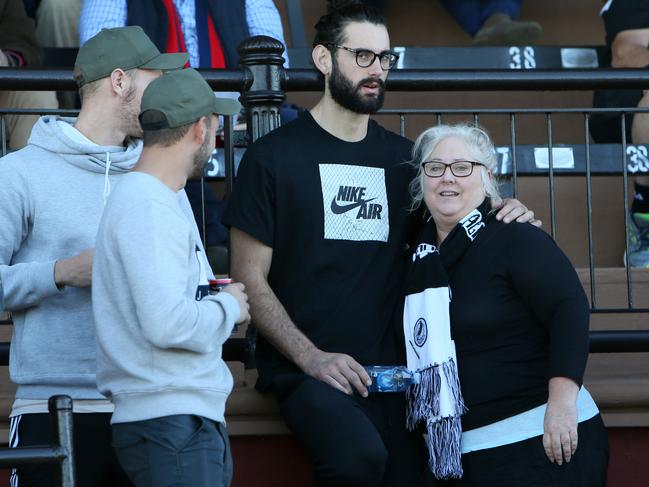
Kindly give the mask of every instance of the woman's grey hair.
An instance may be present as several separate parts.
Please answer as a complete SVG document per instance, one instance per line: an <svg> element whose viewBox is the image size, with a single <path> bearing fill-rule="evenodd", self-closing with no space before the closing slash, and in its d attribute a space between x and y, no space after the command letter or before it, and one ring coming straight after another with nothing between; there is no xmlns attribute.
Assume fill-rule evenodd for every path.
<svg viewBox="0 0 649 487"><path fill-rule="evenodd" d="M484 164L485 168L479 166L474 169L481 169L483 187L487 196L492 199L499 198L498 184L495 177L489 178L489 172L493 175L497 167L497 156L495 148L486 130L477 125L464 123L458 124L438 125L428 129L418 136L413 146L411 163L418 172L411 182L409 187L412 200L411 210L419 207L423 199L423 180L425 176L421 163L428 159L441 141L453 137L463 140L466 144L475 161Z"/></svg>

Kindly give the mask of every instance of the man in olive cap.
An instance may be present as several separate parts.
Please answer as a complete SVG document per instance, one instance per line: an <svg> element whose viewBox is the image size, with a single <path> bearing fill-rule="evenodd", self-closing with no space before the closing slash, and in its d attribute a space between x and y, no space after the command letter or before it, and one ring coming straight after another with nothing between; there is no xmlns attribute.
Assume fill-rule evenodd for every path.
<svg viewBox="0 0 649 487"><path fill-rule="evenodd" d="M96 388L96 349L90 292L93 250L98 224L111 186L135 165L142 150L141 131L137 117L143 89L164 70L181 68L187 61L187 54L161 54L139 27L103 30L80 48L75 65L75 75L80 88L82 107L78 119L45 116L39 119L25 148L0 159L0 178L6 190L0 191L0 274L4 289L4 305L12 314L14 325L10 361L11 379L18 385L11 415L10 446L25 446L50 443L50 434L47 399L54 394L67 394L74 399L74 425L78 484L86 487L131 485L119 466L111 446L110 415L113 406ZM51 486L51 468L25 467L12 471L12 486L30 485ZM184 206L191 219L189 203Z"/></svg>
<svg viewBox="0 0 649 487"><path fill-rule="evenodd" d="M143 94L140 119L144 132L144 149L134 171L124 177L109 199L98 230L92 291L97 341L97 383L100 391L112 401L115 407L112 418L113 442L120 463L135 485L157 487L184 485L195 487L230 486L232 463L224 418L225 403L233 384L232 376L221 356L222 345L231 335L234 324L249 321L248 306L243 284L234 283L215 295L207 293L208 283L198 239L178 203L177 194L192 174L201 174L214 146L219 114L235 115L241 107L236 100L215 98L209 86L197 71L188 69L164 75L151 83Z"/></svg>

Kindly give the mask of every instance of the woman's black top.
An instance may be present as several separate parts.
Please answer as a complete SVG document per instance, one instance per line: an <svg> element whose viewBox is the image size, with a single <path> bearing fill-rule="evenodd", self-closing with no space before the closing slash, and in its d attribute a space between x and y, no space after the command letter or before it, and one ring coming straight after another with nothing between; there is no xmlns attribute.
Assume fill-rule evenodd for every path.
<svg viewBox="0 0 649 487"><path fill-rule="evenodd" d="M547 402L549 378L558 376L569 377L581 386L588 354L589 304L572 264L549 236L541 230L529 224L494 222L483 230L455 269L450 270L452 332L456 345L461 385L468 411L463 418L463 430L467 431L520 413Z"/></svg>

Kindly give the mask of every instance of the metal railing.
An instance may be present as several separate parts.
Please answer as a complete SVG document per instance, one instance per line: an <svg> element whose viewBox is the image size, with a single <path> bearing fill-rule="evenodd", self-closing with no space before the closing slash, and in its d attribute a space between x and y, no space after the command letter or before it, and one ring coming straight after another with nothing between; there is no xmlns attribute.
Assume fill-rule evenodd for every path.
<svg viewBox="0 0 649 487"><path fill-rule="evenodd" d="M58 395L50 397L48 404L51 423L51 445L0 448L0 468L50 464L58 464L60 472L60 487L76 487L76 476L74 464L74 454L72 400L69 396Z"/></svg>
<svg viewBox="0 0 649 487"><path fill-rule="evenodd" d="M594 174L604 175L621 174L622 191L625 196L628 192L630 172L649 174L649 158L643 157L642 164L630 163L629 149L643 148L643 154L649 153L649 145L633 145L626 141L626 114L649 113L649 108L625 108L539 108L517 109L506 108L498 109L390 109L382 110L381 114L399 116L400 135L405 136L407 115L423 115L433 117L438 125L445 117L462 115L478 124L482 115L498 115L508 117L510 144L499 148L498 176L502 179L511 179L512 197L518 197L519 176L547 176L548 184L550 223L549 227L552 238L557 239L556 179L562 175L584 174L586 188L586 216L591 312L600 313L649 312L649 307L635 307L633 297L633 285L630 266L625 266L626 292L626 307L600 307L597 292L594 255L592 178ZM583 115L583 148L573 161L573 166L569 168L558 165L555 168L554 153L556 148L553 138L552 126L555 114ZM547 148L547 167L540 169L531 165L528 160L524 166L519 163L519 157L523 151L517 142L517 118L524 115L542 115L545 119L545 141L531 146L532 149ZM622 142L619 146L603 145L594 145L590 143L589 128L590 119L592 114L616 114L620 120ZM629 226L626 216L629 211L628 201L624 197L622 217L625 235L629 234ZM629 240L625 238L625 255L629 250ZM592 155L596 151L599 157L595 162ZM594 151L593 146L604 150Z"/></svg>
<svg viewBox="0 0 649 487"><path fill-rule="evenodd" d="M649 72L645 70L609 69L537 70L435 70L402 69L391 72L386 84L388 90L410 92L468 91L579 91L599 89L637 89L649 86ZM571 172L555 166L553 131L554 114L583 114L583 134L584 160L579 171L585 175L588 254L592 313L649 313L649 308L635 306L633 301L633 282L630 269L626 267L626 307L605 307L599 306L593 248L593 200L591 183L594 170L588 133L590 114L604 112L620 112L621 129L624 134L625 113L648 110L622 108L616 109L585 108L481 109L468 110L400 109L382 110L382 114L399 117L400 133L405 134L406 116L433 115L438 122L449 115L466 115L478 123L482 115L501 115L509 118L511 168L507 174L512 179L513 195L517 195L519 175L526 174L519 161L521 148L517 136L517 121L520 116L535 114L545 117L545 145L548 155L548 165L545 171L529 171L537 175L547 175L550 198L550 232L553 238L557 235L556 177ZM283 46L276 40L261 35L249 39L239 48L242 68L237 70L202 70L202 74L215 91L239 91L247 114L248 139L252 141L279 126L279 108L286 97L286 93L295 91L312 92L323 90L323 79L314 69L283 69ZM76 86L70 70L45 70L1 69L0 74L0 89L43 90L75 90ZM591 350L595 352L628 350L649 351L649 331L595 332L591 333ZM228 119L225 136L226 188L231 190L235 171L231 124ZM620 166L609 171L622 175L623 194L628 192L628 144L624 140L619 148ZM624 209L625 232L629 234L626 219L628 205L625 198ZM4 130L3 113L10 112L3 109L0 113L0 131Z"/></svg>

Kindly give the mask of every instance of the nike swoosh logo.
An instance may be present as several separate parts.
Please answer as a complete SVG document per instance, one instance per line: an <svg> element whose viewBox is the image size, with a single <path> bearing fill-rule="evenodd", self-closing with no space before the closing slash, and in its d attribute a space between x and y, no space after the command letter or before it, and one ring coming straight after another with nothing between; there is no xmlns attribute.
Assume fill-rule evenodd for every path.
<svg viewBox="0 0 649 487"><path fill-rule="evenodd" d="M339 205L336 201L335 196L331 204L331 211L335 214L341 214L349 211L373 200L377 198L372 198L367 200L363 200L349 204L343 205Z"/></svg>

